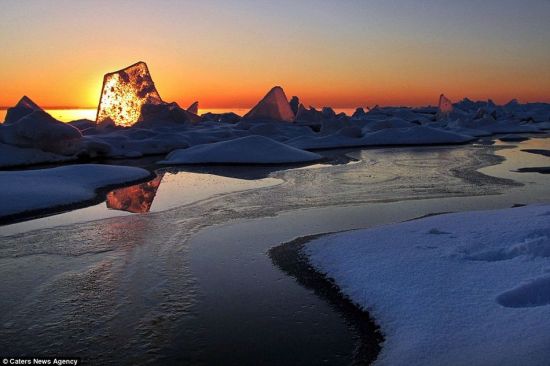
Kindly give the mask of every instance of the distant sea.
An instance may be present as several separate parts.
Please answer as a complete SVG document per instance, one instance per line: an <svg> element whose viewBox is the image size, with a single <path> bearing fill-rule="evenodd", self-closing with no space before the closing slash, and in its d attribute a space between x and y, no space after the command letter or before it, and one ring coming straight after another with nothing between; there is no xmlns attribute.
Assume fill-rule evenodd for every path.
<svg viewBox="0 0 550 366"><path fill-rule="evenodd" d="M64 122L68 122L80 119L96 120L96 108L93 109L46 109L47 112L57 119ZM210 112L215 113L220 113L233 112L242 116L248 112L250 108L212 108L210 109L199 109L199 114L202 114ZM355 108L333 108L338 113L343 112L349 115L353 114ZM0 121L4 121L7 111L4 109L0 109Z"/></svg>

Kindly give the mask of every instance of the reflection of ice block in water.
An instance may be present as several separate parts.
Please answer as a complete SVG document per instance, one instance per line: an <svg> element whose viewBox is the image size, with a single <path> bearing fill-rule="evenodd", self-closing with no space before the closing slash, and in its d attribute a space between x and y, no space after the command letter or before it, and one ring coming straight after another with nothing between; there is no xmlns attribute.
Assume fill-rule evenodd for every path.
<svg viewBox="0 0 550 366"><path fill-rule="evenodd" d="M139 62L124 69L115 72L109 73L104 76L103 85L97 116L97 123L102 123L111 121L120 126L130 126L137 122L140 118L142 105L147 104L162 104L163 102L156 89L153 81L149 73L147 66L144 62Z"/></svg>
<svg viewBox="0 0 550 366"><path fill-rule="evenodd" d="M453 106L451 100L450 100L443 94L440 95L438 110L438 117L445 117L449 116L452 111L453 113Z"/></svg>
<svg viewBox="0 0 550 366"><path fill-rule="evenodd" d="M114 190L108 193L106 203L108 208L136 213L144 213L149 212L155 196L164 174L160 174L154 179L148 182L132 186Z"/></svg>
<svg viewBox="0 0 550 366"><path fill-rule="evenodd" d="M266 96L243 117L246 119L263 119L280 121L293 122L295 117L287 98L282 88L277 86L270 90Z"/></svg>

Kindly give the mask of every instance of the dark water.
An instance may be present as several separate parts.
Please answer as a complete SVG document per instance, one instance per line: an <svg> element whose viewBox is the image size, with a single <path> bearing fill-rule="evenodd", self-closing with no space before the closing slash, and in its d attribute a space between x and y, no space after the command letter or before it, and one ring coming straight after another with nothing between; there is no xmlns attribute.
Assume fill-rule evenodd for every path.
<svg viewBox="0 0 550 366"><path fill-rule="evenodd" d="M148 207L147 213L137 214L108 209L106 204L65 214L0 228L0 315L0 353L46 355L77 355L94 364L347 364L357 361L358 330L341 311L274 265L267 253L271 248L300 236L365 227L404 220L435 212L501 207L550 200L550 188L543 174L512 172L519 167L540 166L545 156L519 151L523 149L548 149L548 139L533 139L507 149L497 146L475 146L355 150L346 152L360 162L268 172L254 167L247 179L226 167L225 175L184 172L164 176L149 205L150 188L138 191L138 206L123 194L117 194L124 207Z"/></svg>

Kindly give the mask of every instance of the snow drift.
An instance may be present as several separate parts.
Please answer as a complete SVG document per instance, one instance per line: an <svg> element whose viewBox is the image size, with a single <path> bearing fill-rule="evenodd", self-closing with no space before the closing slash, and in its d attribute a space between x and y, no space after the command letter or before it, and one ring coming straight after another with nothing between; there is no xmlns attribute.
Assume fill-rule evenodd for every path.
<svg viewBox="0 0 550 366"><path fill-rule="evenodd" d="M159 162L159 164L171 165L176 164L201 164L205 163L236 164L277 164L307 162L317 161L322 158L320 155L298 149L261 136L249 136L226 141L194 146L187 149L176 150L169 154L166 159Z"/></svg>
<svg viewBox="0 0 550 366"><path fill-rule="evenodd" d="M324 236L309 243L305 250L315 268L334 280L342 292L361 308L368 310L380 326L386 338L376 365L544 365L550 358L550 205L537 205L503 210L472 212L441 215L392 225Z"/></svg>

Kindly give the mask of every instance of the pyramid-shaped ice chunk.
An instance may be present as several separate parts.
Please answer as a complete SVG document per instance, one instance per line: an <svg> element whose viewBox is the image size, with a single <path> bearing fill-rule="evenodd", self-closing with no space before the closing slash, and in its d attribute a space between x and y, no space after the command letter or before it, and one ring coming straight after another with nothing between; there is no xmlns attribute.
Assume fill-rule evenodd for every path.
<svg viewBox="0 0 550 366"><path fill-rule="evenodd" d="M23 96L15 106L8 109L6 114L5 121L6 124L10 124L15 122L27 115L35 111L41 111L42 109L27 96Z"/></svg>
<svg viewBox="0 0 550 366"><path fill-rule="evenodd" d="M280 86L276 86L269 91L263 99L244 116L245 119L264 119L289 122L293 122L295 117L287 98L283 90Z"/></svg>
<svg viewBox="0 0 550 366"><path fill-rule="evenodd" d="M124 69L106 74L104 77L100 102L98 107L97 120L98 124L112 121L115 124L121 126L130 126L136 123L140 119L141 113L141 109L144 104L162 104L163 102L155 87L146 64L143 62L138 62Z"/></svg>

